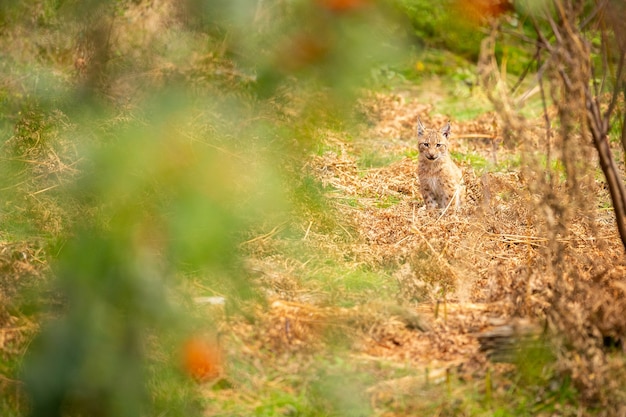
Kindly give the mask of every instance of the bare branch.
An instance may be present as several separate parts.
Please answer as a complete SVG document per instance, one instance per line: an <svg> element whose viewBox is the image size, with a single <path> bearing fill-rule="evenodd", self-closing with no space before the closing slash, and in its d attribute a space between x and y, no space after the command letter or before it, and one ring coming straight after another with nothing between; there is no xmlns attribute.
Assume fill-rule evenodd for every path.
<svg viewBox="0 0 626 417"><path fill-rule="evenodd" d="M563 81L568 89L571 90L573 89L573 85L569 77L561 67L559 70L559 74L560 74L563 80Z"/></svg>
<svg viewBox="0 0 626 417"><path fill-rule="evenodd" d="M522 73L519 77L517 81L513 86L510 91L514 93L517 89L522 83L528 74L532 65L539 62L539 59L541 48L537 41L536 44L537 46L535 54L535 58L528 63L525 67Z"/></svg>
<svg viewBox="0 0 626 417"><path fill-rule="evenodd" d="M626 151L626 111L624 111L622 121L621 132L621 139L622 149ZM626 91L624 91L624 92L626 96Z"/></svg>
<svg viewBox="0 0 626 417"><path fill-rule="evenodd" d="M529 44L536 44L537 40L516 31L507 29L503 29L500 31L504 34L509 35L513 37L515 37Z"/></svg>
<svg viewBox="0 0 626 417"><path fill-rule="evenodd" d="M600 11L601 11L607 6L608 2L608 0L602 0L596 4L596 6L589 14L581 23L579 26L579 30L583 30L589 23L593 21Z"/></svg>
<svg viewBox="0 0 626 417"><path fill-rule="evenodd" d="M626 51L620 51L620 57L617 72L615 78L615 84L612 95L611 100L603 118L608 127L608 125L612 114L618 101L619 93L622 89L623 82L622 79L622 75L624 66Z"/></svg>
<svg viewBox="0 0 626 417"><path fill-rule="evenodd" d="M534 15L531 15L531 21L538 37L539 45L540 43L541 47L547 49L551 54L553 51L553 47L552 45L544 35Z"/></svg>
<svg viewBox="0 0 626 417"><path fill-rule="evenodd" d="M558 43L561 44L563 43L563 38L560 32L556 23L550 14L551 13L547 13L548 21L556 38Z"/></svg>

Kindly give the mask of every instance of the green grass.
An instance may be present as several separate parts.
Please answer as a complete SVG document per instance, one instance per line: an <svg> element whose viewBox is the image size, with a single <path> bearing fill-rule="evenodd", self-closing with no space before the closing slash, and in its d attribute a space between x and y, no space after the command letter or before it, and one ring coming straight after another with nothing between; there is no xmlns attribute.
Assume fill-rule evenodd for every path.
<svg viewBox="0 0 626 417"><path fill-rule="evenodd" d="M341 200L342 203L354 208L360 208L362 207L362 203L360 202L358 197L347 197L342 199Z"/></svg>
<svg viewBox="0 0 626 417"><path fill-rule="evenodd" d="M401 201L400 198L397 197L393 195L385 195L380 198L377 202L375 207L382 208L388 208L393 206L397 204Z"/></svg>
<svg viewBox="0 0 626 417"><path fill-rule="evenodd" d="M340 259L332 260L328 259L324 262L316 261L309 262L306 269L311 271L301 279L303 288L307 288L314 292L321 291L330 304L345 307L351 307L373 299L380 300L393 300L397 292L397 285L396 280L392 279L383 271L375 271L360 267L355 268L345 263L347 261Z"/></svg>
<svg viewBox="0 0 626 417"><path fill-rule="evenodd" d="M453 159L465 165L469 165L478 173L486 172L494 170L496 168L492 161L489 160L483 156L475 152L465 153L454 152L450 152Z"/></svg>
<svg viewBox="0 0 626 417"><path fill-rule="evenodd" d="M488 158L476 152L463 153L451 151L450 153L454 160L459 162L464 165L469 166L479 175L488 172L508 172L519 168L521 164L521 160L520 156L516 154L512 155L507 154L503 157L500 152L497 164L490 158Z"/></svg>
<svg viewBox="0 0 626 417"><path fill-rule="evenodd" d="M367 399L364 395L366 388L373 382L371 369L364 368L343 359L336 352L332 355L319 355L309 358L300 358L303 362L298 366L290 368L290 374L285 373L285 368L267 363L259 363L254 370L245 370L238 367L248 368L248 364L238 363L233 374L245 375L249 372L257 375L257 381L253 386L247 381L240 381L245 385L239 390L255 397L237 396L231 401L209 405L212 415L226 416L245 415L264 417L282 415L305 416L352 416L371 415L372 410Z"/></svg>
<svg viewBox="0 0 626 417"><path fill-rule="evenodd" d="M395 281L389 276L381 271L357 270L344 275L341 279L341 288L354 295L365 300L370 299L376 294L378 299L383 299L387 297L391 299L397 289Z"/></svg>
<svg viewBox="0 0 626 417"><path fill-rule="evenodd" d="M156 415L166 415L176 417L181 417L200 414L204 408L203 399L197 385L188 375L184 374L179 364L180 360L176 354L170 354L165 361L157 355L148 367L147 374L148 388L152 396L152 412Z"/></svg>

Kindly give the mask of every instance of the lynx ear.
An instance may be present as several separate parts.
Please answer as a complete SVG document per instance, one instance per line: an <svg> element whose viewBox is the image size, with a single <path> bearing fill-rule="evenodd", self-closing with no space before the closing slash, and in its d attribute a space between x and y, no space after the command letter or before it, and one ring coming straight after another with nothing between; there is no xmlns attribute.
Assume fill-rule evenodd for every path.
<svg viewBox="0 0 626 417"><path fill-rule="evenodd" d="M425 128L424 128L423 124L422 124L420 119L418 117L418 122L417 126L418 136L419 137L423 136Z"/></svg>
<svg viewBox="0 0 626 417"><path fill-rule="evenodd" d="M450 134L451 126L449 120L446 125L442 128L441 133L446 139L448 139Z"/></svg>

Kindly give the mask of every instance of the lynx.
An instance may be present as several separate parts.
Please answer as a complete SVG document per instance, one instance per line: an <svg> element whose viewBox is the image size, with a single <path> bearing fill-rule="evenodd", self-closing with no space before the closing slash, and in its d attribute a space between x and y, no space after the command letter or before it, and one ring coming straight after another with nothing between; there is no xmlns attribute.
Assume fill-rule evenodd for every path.
<svg viewBox="0 0 626 417"><path fill-rule="evenodd" d="M417 124L419 147L418 172L420 185L420 190L427 209L445 209L449 206L453 209L459 209L464 193L462 172L451 158L448 152L448 143L451 127L449 121L439 132L435 129L426 129L418 118L418 126Z"/></svg>

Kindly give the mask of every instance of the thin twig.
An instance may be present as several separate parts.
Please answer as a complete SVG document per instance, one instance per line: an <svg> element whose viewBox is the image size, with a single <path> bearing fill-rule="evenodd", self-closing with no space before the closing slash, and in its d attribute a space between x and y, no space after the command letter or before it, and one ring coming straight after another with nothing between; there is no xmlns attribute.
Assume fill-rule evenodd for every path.
<svg viewBox="0 0 626 417"><path fill-rule="evenodd" d="M579 26L579 30L583 30L596 16L607 4L609 0L606 0L598 2L596 6L588 16L583 20Z"/></svg>
<svg viewBox="0 0 626 417"><path fill-rule="evenodd" d="M354 238L350 232L340 223L338 223L338 226L348 235L350 239L354 239Z"/></svg>
<svg viewBox="0 0 626 417"><path fill-rule="evenodd" d="M460 196L460 192L464 184L461 182L457 187L455 191L455 192L450 200L447 205L436 220L432 223L435 224L443 217L450 207L453 201L457 200Z"/></svg>
<svg viewBox="0 0 626 417"><path fill-rule="evenodd" d="M60 186L62 184L57 184L50 186L46 188L36 191L32 193L29 194L31 195L36 195L50 190L56 188Z"/></svg>
<svg viewBox="0 0 626 417"><path fill-rule="evenodd" d="M257 241L266 239L276 234L287 222L286 221L276 226L269 232L268 233L257 236L256 237L246 241L240 243L239 246L241 246L249 244Z"/></svg>
<svg viewBox="0 0 626 417"><path fill-rule="evenodd" d="M313 222L314 221L310 221L305 233L304 238L303 236L302 240L306 240L308 236L312 226Z"/></svg>

